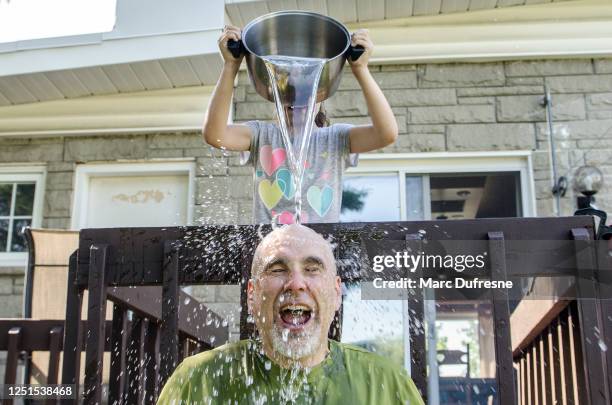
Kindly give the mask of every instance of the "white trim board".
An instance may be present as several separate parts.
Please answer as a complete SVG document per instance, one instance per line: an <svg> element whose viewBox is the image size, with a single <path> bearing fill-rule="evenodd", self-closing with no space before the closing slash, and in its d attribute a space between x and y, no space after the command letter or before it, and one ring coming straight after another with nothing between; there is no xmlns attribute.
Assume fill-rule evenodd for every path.
<svg viewBox="0 0 612 405"><path fill-rule="evenodd" d="M86 222L89 193L89 180L93 177L143 176L169 175L176 174L188 174L187 219L187 225L193 224L193 219L195 199L195 163L194 159L188 159L180 160L176 159L171 161L154 162L114 163L106 163L77 165L75 172L75 182L71 223L71 228L75 230L81 229Z"/></svg>

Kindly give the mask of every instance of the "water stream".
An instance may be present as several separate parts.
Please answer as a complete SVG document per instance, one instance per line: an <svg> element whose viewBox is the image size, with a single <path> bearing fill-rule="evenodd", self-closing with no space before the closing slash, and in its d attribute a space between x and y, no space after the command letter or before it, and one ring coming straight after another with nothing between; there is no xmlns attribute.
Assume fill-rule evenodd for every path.
<svg viewBox="0 0 612 405"><path fill-rule="evenodd" d="M262 57L267 68L274 97L282 137L286 150L289 169L291 171L294 190L295 214L295 223L301 223L302 205L302 187L303 179L314 119L317 91L322 70L327 60L318 58L302 58L286 56L272 55Z"/></svg>

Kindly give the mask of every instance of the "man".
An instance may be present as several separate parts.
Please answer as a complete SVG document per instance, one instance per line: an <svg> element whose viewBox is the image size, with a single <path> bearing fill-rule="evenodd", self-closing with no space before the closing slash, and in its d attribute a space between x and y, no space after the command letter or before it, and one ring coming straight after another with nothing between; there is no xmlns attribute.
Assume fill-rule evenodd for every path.
<svg viewBox="0 0 612 405"><path fill-rule="evenodd" d="M265 237L256 249L252 266L252 278L248 284L248 297L249 311L255 322L260 338L233 343L187 358L176 370L163 389L158 404L274 404L291 403L324 404L423 404L415 385L403 370L381 357L359 348L328 340L327 335L335 312L341 304L341 282L337 274L331 246L321 235L301 225L290 225L275 230Z"/></svg>

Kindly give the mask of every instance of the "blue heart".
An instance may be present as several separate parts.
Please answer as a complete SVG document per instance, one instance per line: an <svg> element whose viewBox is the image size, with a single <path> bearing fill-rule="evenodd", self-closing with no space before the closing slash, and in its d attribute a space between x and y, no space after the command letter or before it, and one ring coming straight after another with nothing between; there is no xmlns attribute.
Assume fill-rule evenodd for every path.
<svg viewBox="0 0 612 405"><path fill-rule="evenodd" d="M286 168L282 168L277 171L276 176L276 180L285 198L288 200L292 198L295 192L295 188L292 175L290 171Z"/></svg>
<svg viewBox="0 0 612 405"><path fill-rule="evenodd" d="M323 217L327 214L331 207L333 202L333 190L330 186L326 185L322 189L317 186L312 186L308 189L307 194L307 200L309 204L316 213L321 217Z"/></svg>

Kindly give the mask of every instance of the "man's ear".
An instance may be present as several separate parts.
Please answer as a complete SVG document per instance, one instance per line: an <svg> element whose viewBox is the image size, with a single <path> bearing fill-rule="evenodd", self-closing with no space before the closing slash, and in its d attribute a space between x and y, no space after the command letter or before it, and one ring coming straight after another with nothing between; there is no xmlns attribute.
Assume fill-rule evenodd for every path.
<svg viewBox="0 0 612 405"><path fill-rule="evenodd" d="M247 285L247 297L248 313L252 314L253 304L253 297L254 283L253 279L249 279Z"/></svg>
<svg viewBox="0 0 612 405"><path fill-rule="evenodd" d="M335 288L336 292L336 296L337 300L336 305L336 310L337 312L340 308L342 303L342 289L341 280L339 276L336 276L335 280L336 282Z"/></svg>

